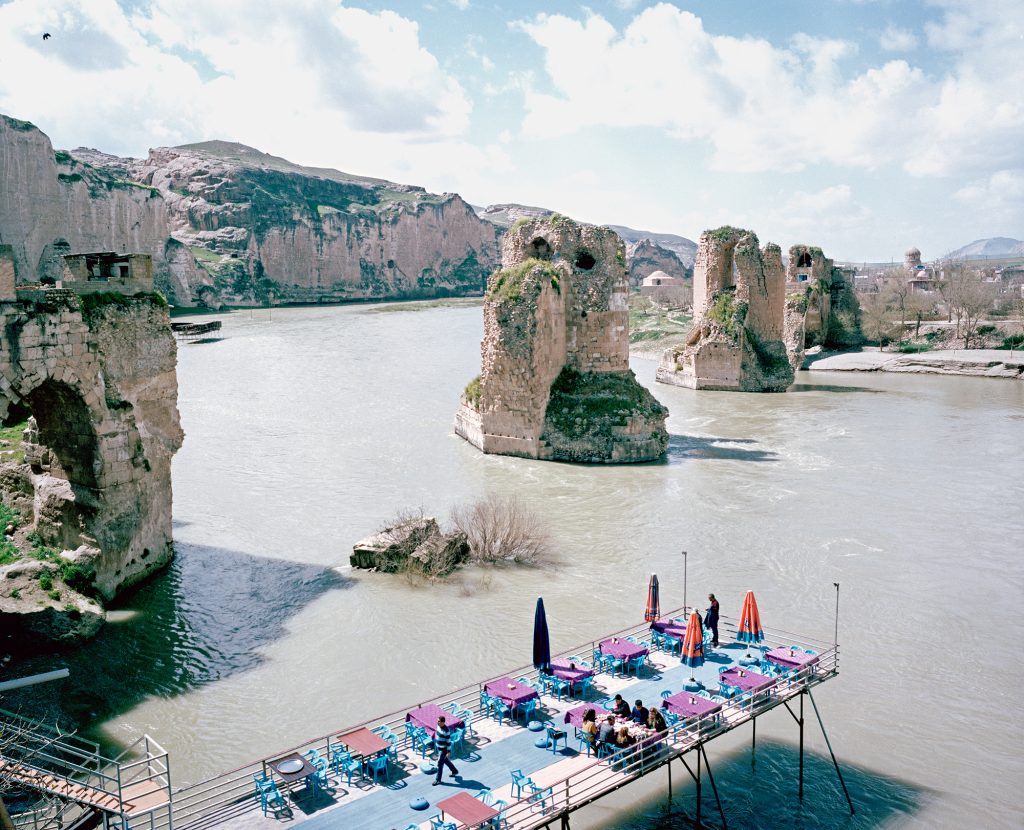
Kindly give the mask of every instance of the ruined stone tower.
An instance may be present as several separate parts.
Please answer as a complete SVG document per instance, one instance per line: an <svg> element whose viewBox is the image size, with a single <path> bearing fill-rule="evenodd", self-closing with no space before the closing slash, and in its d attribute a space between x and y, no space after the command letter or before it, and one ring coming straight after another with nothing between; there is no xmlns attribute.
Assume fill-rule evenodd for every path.
<svg viewBox="0 0 1024 830"><path fill-rule="evenodd" d="M666 411L636 379L628 365L629 349L627 295L628 290L623 243L612 230L578 224L561 216L547 218L517 223L503 236L502 268L490 277L485 303L481 375L468 384L456 417L455 432L485 452L544 459L589 462L637 462L657 459L667 448Z"/></svg>
<svg viewBox="0 0 1024 830"><path fill-rule="evenodd" d="M794 376L783 341L785 282L780 247L771 243L759 250L757 236L751 231L727 227L702 233L694 271L694 327L685 346L666 350L657 372L657 381L691 388L736 391L784 391L792 382Z"/></svg>

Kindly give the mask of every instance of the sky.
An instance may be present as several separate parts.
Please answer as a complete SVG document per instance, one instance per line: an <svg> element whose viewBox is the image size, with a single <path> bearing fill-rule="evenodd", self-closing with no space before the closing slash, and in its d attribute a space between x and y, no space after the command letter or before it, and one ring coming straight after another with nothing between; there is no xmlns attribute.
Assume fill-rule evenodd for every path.
<svg viewBox="0 0 1024 830"><path fill-rule="evenodd" d="M762 242L817 244L837 260L898 261L912 244L929 260L980 237L1024 237L1024 1L1015 0L713 0L649 3L638 0L494 3L482 0L0 0L0 112L36 123L60 149L89 146L120 155L144 156L149 148L214 139L237 141L293 161L459 193L474 205L511 202L547 207L583 221L698 237L703 229L728 224L754 229Z"/></svg>

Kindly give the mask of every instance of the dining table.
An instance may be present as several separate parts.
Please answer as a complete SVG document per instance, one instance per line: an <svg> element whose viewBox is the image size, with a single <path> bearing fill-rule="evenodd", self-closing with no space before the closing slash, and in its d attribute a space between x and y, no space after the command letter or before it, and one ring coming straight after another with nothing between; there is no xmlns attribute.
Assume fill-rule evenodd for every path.
<svg viewBox="0 0 1024 830"><path fill-rule="evenodd" d="M599 648L602 654L619 659L629 660L649 653L649 649L639 644L623 638L610 638L599 642Z"/></svg>
<svg viewBox="0 0 1024 830"><path fill-rule="evenodd" d="M786 668L790 668L801 669L809 665L815 664L819 662L819 656L815 654L810 654L803 650L799 649L793 649L786 647L780 647L770 650L765 654L765 658L771 662Z"/></svg>
<svg viewBox="0 0 1024 830"><path fill-rule="evenodd" d="M337 740L347 748L353 755L361 757L365 762L388 750L390 746L389 742L369 729L364 727L337 736Z"/></svg>
<svg viewBox="0 0 1024 830"><path fill-rule="evenodd" d="M511 708L518 706L530 700L539 698L538 692L532 687L506 676L492 680L485 684L484 689L487 694L500 699Z"/></svg>
<svg viewBox="0 0 1024 830"><path fill-rule="evenodd" d="M756 693L769 689L777 683L776 679L743 668L738 666L734 666L726 671L719 673L720 682L739 689L745 692Z"/></svg>
<svg viewBox="0 0 1024 830"><path fill-rule="evenodd" d="M437 802L437 807L443 818L449 816L469 827L477 826L498 816L498 811L466 792L460 792Z"/></svg>
<svg viewBox="0 0 1024 830"><path fill-rule="evenodd" d="M681 640L685 638L687 624L671 618L663 618L652 622L651 629L661 634L666 634L674 638Z"/></svg>
<svg viewBox="0 0 1024 830"><path fill-rule="evenodd" d="M667 709L684 718L699 718L719 712L722 708L722 704L717 702L689 692L682 691L663 700L662 707Z"/></svg>
<svg viewBox="0 0 1024 830"><path fill-rule="evenodd" d="M573 725L576 729L582 728L583 717L587 711L593 709L596 716L596 721L599 725L611 712L599 706L592 704L584 704L566 711L564 718L564 723Z"/></svg>
<svg viewBox="0 0 1024 830"><path fill-rule="evenodd" d="M445 717L446 726L450 729L462 728L465 723L463 719L455 716L449 711L443 709L435 704L428 704L406 712L406 721L425 729L430 736L434 736L439 717Z"/></svg>
<svg viewBox="0 0 1024 830"><path fill-rule="evenodd" d="M290 789L295 782L301 779L305 779L306 790L312 792L314 787L311 777L318 772L306 757L297 752L293 752L276 759L264 762L265 768L269 768L280 780L284 786Z"/></svg>
<svg viewBox="0 0 1024 830"><path fill-rule="evenodd" d="M594 676L594 670L576 665L571 667L568 662L552 662L550 666L550 673L554 676L574 684L579 682L587 678Z"/></svg>

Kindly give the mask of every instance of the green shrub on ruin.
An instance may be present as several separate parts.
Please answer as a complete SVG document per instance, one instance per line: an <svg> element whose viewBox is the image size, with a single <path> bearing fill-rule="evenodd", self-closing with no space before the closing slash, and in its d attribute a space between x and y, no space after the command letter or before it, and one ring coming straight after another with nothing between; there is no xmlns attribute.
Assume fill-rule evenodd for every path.
<svg viewBox="0 0 1024 830"><path fill-rule="evenodd" d="M705 318L715 323L722 333L728 337L737 340L745 322L747 314L747 303L737 300L733 290L724 290L716 293L711 303L705 311Z"/></svg>
<svg viewBox="0 0 1024 830"><path fill-rule="evenodd" d="M0 540L0 566L10 564L21 559L21 554L18 548L11 542L6 539Z"/></svg>
<svg viewBox="0 0 1024 830"><path fill-rule="evenodd" d="M481 376L477 374L466 386L463 393L465 401L474 408L478 408L482 393L481 382Z"/></svg>
<svg viewBox="0 0 1024 830"><path fill-rule="evenodd" d="M573 439L582 438L589 434L606 434L610 437L612 427L626 425L630 417L636 415L649 419L667 416L667 411L651 394L647 389L637 382L632 372L611 372L583 373L565 366L552 384L547 408L545 429L552 428L563 435Z"/></svg>
<svg viewBox="0 0 1024 830"><path fill-rule="evenodd" d="M529 258L518 265L497 271L492 275L488 289L487 298L497 302L518 302L522 297L525 284L535 268L539 268L541 277L547 277L555 288L555 281L559 279L559 273L548 262L535 258Z"/></svg>
<svg viewBox="0 0 1024 830"><path fill-rule="evenodd" d="M47 592L53 588L53 578L51 573L47 570L44 570L39 573L38 581L41 589Z"/></svg>

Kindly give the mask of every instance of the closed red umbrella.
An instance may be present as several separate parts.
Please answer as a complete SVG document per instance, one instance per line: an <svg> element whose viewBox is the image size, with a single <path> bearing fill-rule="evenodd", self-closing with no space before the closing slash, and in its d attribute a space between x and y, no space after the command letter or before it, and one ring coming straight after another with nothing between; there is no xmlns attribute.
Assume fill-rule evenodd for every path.
<svg viewBox="0 0 1024 830"><path fill-rule="evenodd" d="M682 647L682 663L691 667L691 682L695 679L692 669L701 666L705 661L705 656L702 627L699 616L694 610L687 625L686 633Z"/></svg>
<svg viewBox="0 0 1024 830"><path fill-rule="evenodd" d="M764 641L764 634L755 597L753 591L748 590L743 601L737 632L737 640L748 643L748 653L749 651L749 644Z"/></svg>
<svg viewBox="0 0 1024 830"><path fill-rule="evenodd" d="M658 579L656 574L652 574L650 578L645 616L645 621L652 622L656 621L660 616L659 585Z"/></svg>

